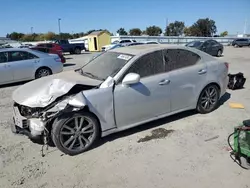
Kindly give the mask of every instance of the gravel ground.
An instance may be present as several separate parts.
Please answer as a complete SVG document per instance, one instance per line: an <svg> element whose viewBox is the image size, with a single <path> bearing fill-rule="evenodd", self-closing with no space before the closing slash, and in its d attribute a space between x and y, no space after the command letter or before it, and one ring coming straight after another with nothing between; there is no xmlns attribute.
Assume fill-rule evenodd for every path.
<svg viewBox="0 0 250 188"><path fill-rule="evenodd" d="M207 188L213 187L218 188L245 188L250 187L249 172L241 168L232 161L227 150L227 136L233 131L233 127L245 119L250 118L250 94L250 48L236 48L226 47L223 59L230 63L230 72L235 73L240 71L244 73L247 79L244 90L230 91L223 98L221 107L212 113L205 115L195 114L191 112L186 112L140 126L123 132L108 136L101 140L99 146L83 154L72 157L63 154L55 148L49 147L45 157L41 157L41 145L33 143L24 136L13 135L10 130L12 114L12 106L11 93L21 84L0 87L0 188L18 187L23 188L50 188L54 187L67 188L100 187L105 188L130 187L184 188L198 187ZM93 55L88 53L76 56L68 55L65 70L73 69L86 63ZM245 105L245 109L232 109L228 106L228 102L238 102ZM211 141L206 140L215 137Z"/></svg>

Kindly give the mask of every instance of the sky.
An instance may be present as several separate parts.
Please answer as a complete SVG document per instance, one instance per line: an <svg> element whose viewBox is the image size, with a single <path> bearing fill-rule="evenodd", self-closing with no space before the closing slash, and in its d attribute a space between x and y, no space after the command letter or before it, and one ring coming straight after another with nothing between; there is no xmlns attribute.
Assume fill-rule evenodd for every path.
<svg viewBox="0 0 250 188"><path fill-rule="evenodd" d="M121 26L128 30L136 27L143 30L148 26L155 25L161 27L164 31L167 21L170 23L176 20L184 22L186 26L190 26L200 18L208 18L213 19L216 23L218 33L227 31L231 34L243 33L245 21L247 19L247 33L250 33L250 0L90 0L5 0L1 2L0 21L0 37L4 37L7 33L16 32L30 33L33 26L33 32L39 33L51 31L58 34L58 18L61 18L61 32L77 33L78 32L85 32L92 29L107 29L114 34Z"/></svg>

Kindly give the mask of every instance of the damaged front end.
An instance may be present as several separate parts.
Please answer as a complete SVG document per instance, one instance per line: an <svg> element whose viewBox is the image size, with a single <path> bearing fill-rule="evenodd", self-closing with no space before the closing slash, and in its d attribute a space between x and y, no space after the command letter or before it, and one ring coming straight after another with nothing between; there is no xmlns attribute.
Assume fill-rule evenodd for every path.
<svg viewBox="0 0 250 188"><path fill-rule="evenodd" d="M76 84L65 94L56 98L53 102L43 107L32 107L26 106L15 101L13 107L13 113L14 111L13 117L14 123L12 126L12 131L15 133L19 133L27 135L30 138L35 140L38 139L45 138L45 136L49 134L51 126L53 122L56 118L62 114L69 113L74 111L78 111L82 109L86 106L86 99L81 91L92 89L97 87L95 86L88 86L84 85Z"/></svg>

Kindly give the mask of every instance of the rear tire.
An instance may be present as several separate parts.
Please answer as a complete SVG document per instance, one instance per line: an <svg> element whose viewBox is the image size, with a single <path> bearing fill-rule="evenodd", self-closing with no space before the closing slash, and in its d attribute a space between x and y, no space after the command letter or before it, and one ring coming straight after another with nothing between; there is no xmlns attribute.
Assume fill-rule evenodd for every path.
<svg viewBox="0 0 250 188"><path fill-rule="evenodd" d="M222 55L222 50L218 50L217 53L217 57L221 57Z"/></svg>
<svg viewBox="0 0 250 188"><path fill-rule="evenodd" d="M51 135L53 141L56 147L61 151L66 154L71 155L76 155L84 152L93 146L95 142L99 139L100 135L100 127L99 122L96 117L92 114L88 112L77 112L79 113L74 113L64 114L55 120L52 126Z"/></svg>
<svg viewBox="0 0 250 188"><path fill-rule="evenodd" d="M210 85L208 85L208 86L204 88L200 95L196 108L199 113L204 114L209 113L215 110L218 106L219 102L219 98L220 92L218 87L214 84Z"/></svg>
<svg viewBox="0 0 250 188"><path fill-rule="evenodd" d="M75 54L81 54L81 49L77 47L76 47L74 51Z"/></svg>
<svg viewBox="0 0 250 188"><path fill-rule="evenodd" d="M46 67L41 67L43 68L39 68L36 72L35 75L35 79L41 78L47 76L51 75L52 73L51 69L50 69Z"/></svg>

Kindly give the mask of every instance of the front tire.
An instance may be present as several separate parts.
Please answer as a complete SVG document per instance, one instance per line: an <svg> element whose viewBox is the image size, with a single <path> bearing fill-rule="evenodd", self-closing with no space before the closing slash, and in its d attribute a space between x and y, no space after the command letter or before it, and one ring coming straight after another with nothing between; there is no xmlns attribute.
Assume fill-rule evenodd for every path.
<svg viewBox="0 0 250 188"><path fill-rule="evenodd" d="M76 155L82 153L92 147L97 140L99 139L100 133L100 127L99 122L96 117L92 114L88 112L80 112L76 113L71 113L67 115L63 114L64 115L56 119L52 126L51 134L53 142L58 149L64 153L70 155Z"/></svg>
<svg viewBox="0 0 250 188"><path fill-rule="evenodd" d="M212 84L214 85L209 85L205 88L203 90L200 95L197 105L197 111L202 114L204 114L209 113L213 111L218 107L219 101L219 97L220 93L219 89L216 85Z"/></svg>

